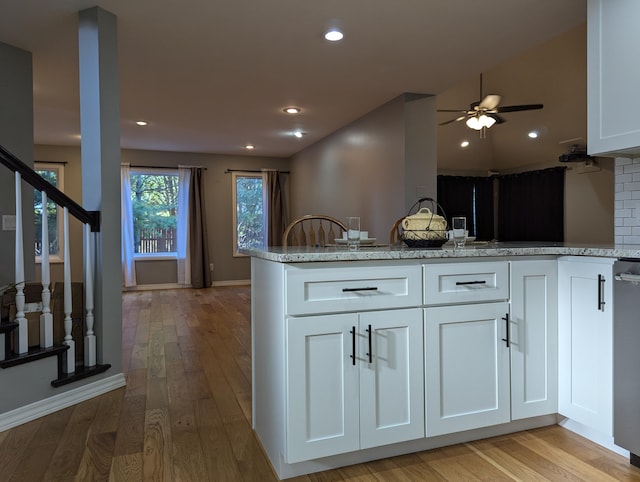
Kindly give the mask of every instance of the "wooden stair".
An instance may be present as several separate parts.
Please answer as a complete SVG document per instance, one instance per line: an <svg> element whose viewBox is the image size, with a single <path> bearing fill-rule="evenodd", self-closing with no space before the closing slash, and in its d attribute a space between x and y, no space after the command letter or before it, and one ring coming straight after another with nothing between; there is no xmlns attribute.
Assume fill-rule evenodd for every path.
<svg viewBox="0 0 640 482"><path fill-rule="evenodd" d="M73 373L64 373L63 368L63 356L69 348L67 345L57 345L47 348L38 347L30 348L27 353L18 354L10 351L10 335L19 325L15 322L4 321L0 323L0 334L5 334L5 359L0 361L0 368L5 369L28 363L53 356L57 357L57 366L58 378L50 382L53 387L59 387L105 372L110 368L111 364L97 365L90 367L77 367Z"/></svg>

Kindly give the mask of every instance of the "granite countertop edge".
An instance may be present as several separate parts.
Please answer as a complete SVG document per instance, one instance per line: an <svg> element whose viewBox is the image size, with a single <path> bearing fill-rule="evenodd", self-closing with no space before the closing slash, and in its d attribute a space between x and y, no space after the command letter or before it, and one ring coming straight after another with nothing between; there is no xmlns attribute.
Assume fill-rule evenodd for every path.
<svg viewBox="0 0 640 482"><path fill-rule="evenodd" d="M350 251L343 247L312 247L292 248L274 247L267 249L240 249L241 253L257 258L282 263L384 260L461 258L492 257L536 256L585 256L611 258L640 258L640 245L606 245L600 246L563 243L492 243L479 245L474 244L458 249L446 245L441 248L415 249L405 247L389 246L363 247L357 251Z"/></svg>

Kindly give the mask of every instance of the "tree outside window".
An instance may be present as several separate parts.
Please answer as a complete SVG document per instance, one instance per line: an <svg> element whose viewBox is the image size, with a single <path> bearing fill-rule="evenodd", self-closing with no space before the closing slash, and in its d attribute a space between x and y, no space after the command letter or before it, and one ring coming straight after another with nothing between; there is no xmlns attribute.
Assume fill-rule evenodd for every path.
<svg viewBox="0 0 640 482"><path fill-rule="evenodd" d="M178 194L178 176L177 171L164 172L160 174L151 174L147 172L132 172L130 176L134 239L134 253L139 254L176 253L176 237Z"/></svg>
<svg viewBox="0 0 640 482"><path fill-rule="evenodd" d="M42 241L42 214L44 209L46 211L48 228L49 248L49 255L54 258L61 257L62 241L62 222L59 215L61 211L53 201L47 199L46 206L43 206L42 197L42 192L34 189L34 217L35 227L34 246L36 259L40 258L43 252ZM63 164L43 163L35 163L35 171L52 185L63 191Z"/></svg>
<svg viewBox="0 0 640 482"><path fill-rule="evenodd" d="M254 248L263 247L264 243L263 200L263 193L262 176L259 174L243 173L233 173L234 219L234 256L241 256L238 250L242 248Z"/></svg>

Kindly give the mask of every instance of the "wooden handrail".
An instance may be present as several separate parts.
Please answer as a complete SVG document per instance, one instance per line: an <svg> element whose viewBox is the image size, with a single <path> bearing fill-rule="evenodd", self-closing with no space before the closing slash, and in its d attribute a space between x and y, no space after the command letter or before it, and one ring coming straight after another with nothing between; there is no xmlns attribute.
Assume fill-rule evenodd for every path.
<svg viewBox="0 0 640 482"><path fill-rule="evenodd" d="M15 172L19 172L23 180L40 191L47 192L47 197L58 205L67 208L70 214L82 222L90 226L92 232L100 232L100 211L87 211L72 199L39 175L34 170L11 153L2 146L0 146L0 162L9 169Z"/></svg>

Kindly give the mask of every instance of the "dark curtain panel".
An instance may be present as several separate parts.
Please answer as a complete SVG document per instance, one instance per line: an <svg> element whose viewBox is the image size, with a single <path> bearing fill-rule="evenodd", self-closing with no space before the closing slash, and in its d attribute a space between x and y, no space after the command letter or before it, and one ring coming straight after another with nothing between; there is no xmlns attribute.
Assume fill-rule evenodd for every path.
<svg viewBox="0 0 640 482"><path fill-rule="evenodd" d="M438 201L448 217L449 226L453 216L465 216L467 220L467 225L470 235L476 236L480 240L489 240L494 237L493 230L493 179L484 177L458 176L450 176L438 175L437 180Z"/></svg>
<svg viewBox="0 0 640 482"><path fill-rule="evenodd" d="M499 241L547 241L562 242L564 238L564 186L565 168L561 167L510 175L499 176Z"/></svg>
<svg viewBox="0 0 640 482"><path fill-rule="evenodd" d="M495 238L494 227L494 178L488 177L475 178L475 207L476 211L475 216L476 228L475 233L476 239L487 241Z"/></svg>
<svg viewBox="0 0 640 482"><path fill-rule="evenodd" d="M189 219L188 223L189 235L189 243L191 263L191 284L193 288L199 288L210 287L212 282L210 268L210 261L208 249L208 240L203 186L202 179L202 168L191 168L191 183L189 193Z"/></svg>
<svg viewBox="0 0 640 482"><path fill-rule="evenodd" d="M282 245L282 237L288 223L288 203L283 181L279 172L271 169L263 169L263 186L266 204L265 211L267 214L266 226L267 232L267 243L269 247Z"/></svg>

